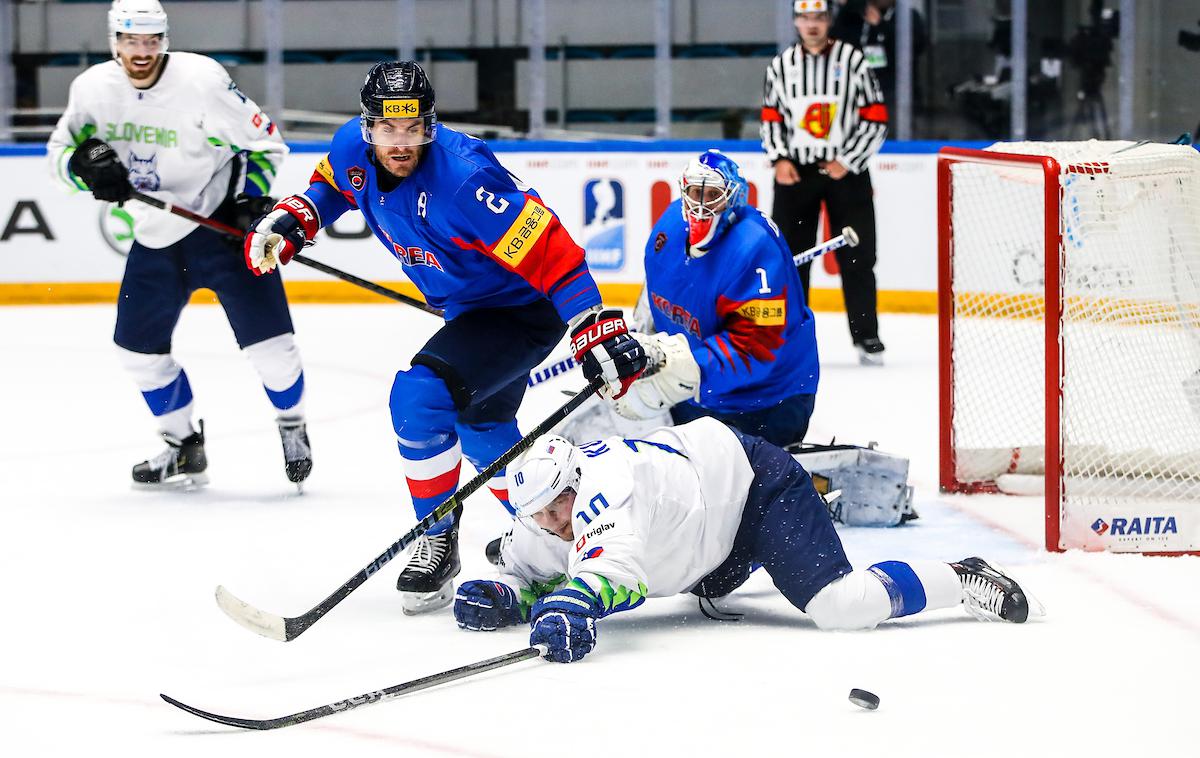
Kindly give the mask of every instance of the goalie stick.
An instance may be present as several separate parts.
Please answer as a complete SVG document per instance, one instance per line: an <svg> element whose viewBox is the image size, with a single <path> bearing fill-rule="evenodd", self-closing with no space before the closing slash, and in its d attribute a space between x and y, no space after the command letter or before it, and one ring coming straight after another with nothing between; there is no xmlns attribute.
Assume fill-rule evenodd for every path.
<svg viewBox="0 0 1200 758"><path fill-rule="evenodd" d="M845 226L839 235L793 256L793 263L798 267L812 261L825 254L844 247L856 247L859 243L859 238L853 227ZM531 371L528 378L527 387L531 388L557 377L568 373L578 365L571 355L555 357L548 363L538 367Z"/></svg>
<svg viewBox="0 0 1200 758"><path fill-rule="evenodd" d="M537 657L545 655L548 649L545 645L538 644L527 648L407 682L284 716L270 719L251 719L215 714L183 703L161 692L160 697L166 702L191 714L219 724L254 730L269 730L291 726L356 708L381 702Z"/></svg>
<svg viewBox="0 0 1200 758"><path fill-rule="evenodd" d="M443 312L421 300L371 282L297 253L293 256L292 260L355 285L379 295L417 308L433 315L441 317ZM245 238L245 232L221 222L137 191L133 191L130 197L151 206L163 210L223 234L240 239Z"/></svg>
<svg viewBox="0 0 1200 758"><path fill-rule="evenodd" d="M216 599L219 607L232 619L244 627L263 636L281 641L291 641L307 630L393 559L461 504L464 499L482 487L505 466L595 393L604 383L603 377L597 376L582 391L552 413L499 458L475 476L395 542L323 600L305 613L295 617L283 617L265 612L239 599L222 586L216 588Z"/></svg>

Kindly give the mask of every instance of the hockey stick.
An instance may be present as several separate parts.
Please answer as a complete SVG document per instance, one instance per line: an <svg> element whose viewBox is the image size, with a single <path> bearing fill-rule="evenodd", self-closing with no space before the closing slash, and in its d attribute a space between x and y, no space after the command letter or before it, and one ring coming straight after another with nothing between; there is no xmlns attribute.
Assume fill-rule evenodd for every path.
<svg viewBox="0 0 1200 758"><path fill-rule="evenodd" d="M270 730L294 725L364 706L393 699L408 694L541 656L547 654L547 646L539 644L503 655L469 664L453 669L325 705L280 717L268 719L250 719L221 715L205 711L183 703L160 692L160 697L169 704L194 715L223 725L255 730Z"/></svg>
<svg viewBox="0 0 1200 758"><path fill-rule="evenodd" d="M429 305L420 299L414 298L337 269L298 253L294 255L292 260L343 280L379 295L420 309L435 316L443 316L442 311ZM163 210L223 234L239 239L245 238L245 232L221 222L137 191L133 191L130 197L151 206Z"/></svg>
<svg viewBox="0 0 1200 758"><path fill-rule="evenodd" d="M859 245L859 238L853 227L845 226L840 235L793 256L793 262L797 267L810 262L820 256L846 246L853 247ZM571 371L577 364L571 355L554 359L548 364L543 367L536 368L530 372L527 385L531 388Z"/></svg>
<svg viewBox="0 0 1200 758"><path fill-rule="evenodd" d="M263 636L282 641L289 641L296 638L329 612L385 565L461 504L464 499L482 487L502 468L533 445L535 441L572 412L603 385L604 378L597 376L581 392L552 413L499 458L464 485L405 534L313 608L298 617L284 617L264 612L240 600L222 586L216 588L216 599L219 607L231 618L242 626Z"/></svg>
<svg viewBox="0 0 1200 758"><path fill-rule="evenodd" d="M798 267L810 262L820 256L846 246L855 247L859 244L859 238L853 227L847 226L842 229L841 234L798 254L793 256L793 263Z"/></svg>

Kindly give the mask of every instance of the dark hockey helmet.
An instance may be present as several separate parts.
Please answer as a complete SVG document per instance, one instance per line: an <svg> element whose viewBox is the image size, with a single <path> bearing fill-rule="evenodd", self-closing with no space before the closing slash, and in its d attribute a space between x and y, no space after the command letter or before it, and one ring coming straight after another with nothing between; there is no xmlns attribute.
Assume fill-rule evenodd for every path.
<svg viewBox="0 0 1200 758"><path fill-rule="evenodd" d="M412 146L433 142L436 136L437 124L434 89L422 67L414 61L390 61L376 64L368 73L360 91L361 117L361 128L364 141L371 144ZM420 119L420 125L410 122L407 126L400 120Z"/></svg>

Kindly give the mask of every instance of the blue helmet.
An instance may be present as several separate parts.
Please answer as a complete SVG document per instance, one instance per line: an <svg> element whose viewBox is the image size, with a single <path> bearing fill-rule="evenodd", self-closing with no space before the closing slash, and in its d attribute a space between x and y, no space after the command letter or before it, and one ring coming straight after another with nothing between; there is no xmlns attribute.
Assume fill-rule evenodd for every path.
<svg viewBox="0 0 1200 758"><path fill-rule="evenodd" d="M737 221L748 201L748 186L737 165L733 160L716 150L708 150L689 162L679 180L682 199L681 210L689 229L687 252L691 257L700 257L707 253L713 241Z"/></svg>

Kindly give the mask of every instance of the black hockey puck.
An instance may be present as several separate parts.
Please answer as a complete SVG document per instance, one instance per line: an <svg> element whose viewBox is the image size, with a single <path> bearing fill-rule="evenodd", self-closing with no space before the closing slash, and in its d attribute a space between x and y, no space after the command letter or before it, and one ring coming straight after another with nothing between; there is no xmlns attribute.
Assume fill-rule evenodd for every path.
<svg viewBox="0 0 1200 758"><path fill-rule="evenodd" d="M852 688L849 694L849 700L854 704L866 710L874 710L878 708L881 699L876 695L868 691L862 689Z"/></svg>

